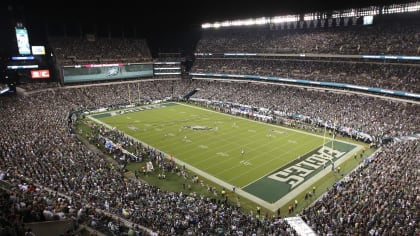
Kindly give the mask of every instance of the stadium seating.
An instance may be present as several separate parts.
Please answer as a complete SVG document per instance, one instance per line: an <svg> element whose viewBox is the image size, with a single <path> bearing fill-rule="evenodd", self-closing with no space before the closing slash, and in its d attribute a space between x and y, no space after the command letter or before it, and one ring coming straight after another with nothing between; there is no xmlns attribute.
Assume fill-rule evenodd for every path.
<svg viewBox="0 0 420 236"><path fill-rule="evenodd" d="M125 84L112 84L78 88L62 88L34 93L29 97L20 96L3 98L1 119L10 125L1 127L0 131L5 135L1 136L1 168L5 180L17 185L27 180L39 188L47 187L71 197L75 211L67 217L77 218L77 212L85 205L102 209L107 209L111 213L124 218L120 206L130 209L130 216L126 219L162 233L196 231L214 229L214 224L221 225L224 230L240 229L246 232L254 232L278 234L286 231L288 227L281 218L269 219L257 219L242 212L234 206L220 205L209 200L197 198L194 202L196 211L189 213L189 208L181 207L188 202L188 197L162 191L157 192L155 188L146 184L124 180L121 171L108 165L103 158L73 138L68 129L67 115L69 111L129 103ZM331 112L338 113L340 122L351 124L373 132L382 137L395 136L412 133L419 121L418 112L418 105L406 105L360 96L344 96L340 94L328 94L296 88L283 90L281 86L273 86L242 83L226 83L218 81L208 81L198 80L186 81L177 79L171 82L165 81L140 81L141 96L152 100L171 96L170 88L174 87L174 94L184 94L194 88L203 88L192 97L211 98L257 105L264 107L281 109L287 112L297 111L312 114L328 116L328 108ZM161 216L163 211L172 215L189 215L198 219L200 223L195 225ZM377 158L385 159L404 146L398 144L387 146L383 154L379 153ZM406 158L412 158L419 154L417 148L404 148ZM413 227L399 227L396 232L409 233L414 231ZM402 196L406 200L404 204L414 205L413 199L407 193ZM373 228L366 225L354 232L366 233ZM318 227L315 220L311 225L320 233L330 230ZM181 204L179 208L170 207L174 198ZM349 224L341 230L354 231L354 225ZM405 185L410 186L415 179L405 178ZM219 218L213 213L216 209L226 217ZM403 167L407 169L418 169L414 164ZM331 218L329 224L333 226L338 220ZM115 193L126 197L116 199ZM402 222L412 223L410 217ZM270 94L271 99L260 95ZM390 214L390 221L396 215ZM165 205L171 208L160 209ZM94 218L88 217L90 223ZM230 91L237 91L233 95ZM349 210L348 214L354 214Z"/></svg>

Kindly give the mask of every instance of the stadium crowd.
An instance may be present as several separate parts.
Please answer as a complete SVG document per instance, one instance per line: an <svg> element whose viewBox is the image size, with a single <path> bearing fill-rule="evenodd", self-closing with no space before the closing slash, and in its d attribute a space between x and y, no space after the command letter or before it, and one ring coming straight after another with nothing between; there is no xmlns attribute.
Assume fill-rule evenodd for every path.
<svg viewBox="0 0 420 236"><path fill-rule="evenodd" d="M104 38L92 36L84 38L78 37L49 37L49 43L56 58L61 65L70 65L88 63L111 63L134 62L151 62L152 58L150 50L145 39L117 38Z"/></svg>
<svg viewBox="0 0 420 236"><path fill-rule="evenodd" d="M234 102L283 111L288 114L297 113L328 119L336 116L337 122L371 133L379 139L396 136L411 134L419 128L419 105L401 103L356 95L346 95L264 84L176 79L178 80L148 80L127 84L98 85L87 87L67 87L47 90L26 96L10 96L2 98L0 117L4 124L0 128L1 178L25 193L21 201L32 210L30 216L35 217L49 216L53 218L68 217L87 220L90 225L106 224L113 231L122 230L122 221L114 220L100 212L106 212L120 217L134 224L142 225L161 235L201 234L206 235L217 234L219 229L233 235L294 235L293 231L285 222L283 217L257 217L254 213L244 212L236 206L200 196L164 191L154 186L124 177L122 167L108 162L100 155L77 140L68 125L68 115L73 111L117 106L137 101L144 102L183 95L195 88L202 88L194 97ZM415 175L404 174L418 170L418 164L414 159L419 155L418 142L407 145L399 144L388 146L373 159L372 166L360 169L352 176L353 182L344 182L332 190L339 200L332 202L324 202L325 206L319 210L319 203L303 212L309 224L319 233L335 230L357 233L361 235L372 230L408 234L418 230L415 214L414 191ZM372 215L376 220L367 221L359 219L360 209ZM380 209L393 204L396 210L380 211L381 215L366 209ZM389 188L401 190L395 193L383 192L385 180L390 182ZM397 222L401 225L388 229L381 228L387 222ZM357 204L350 196L357 197L356 192L364 193ZM333 215L340 207L344 209L338 218ZM348 224L339 225L341 218L348 220ZM352 195L345 190L346 186L351 187ZM374 196L379 196L383 199L374 200Z"/></svg>
<svg viewBox="0 0 420 236"><path fill-rule="evenodd" d="M416 44L419 40L419 25L418 16L415 15L411 17L402 17L399 19L375 18L375 24L366 26L362 25L343 27L320 27L308 29L302 28L281 29L281 27L269 27L264 25L257 28L242 27L213 30L204 30L203 35L196 48L197 53L222 53L226 52L259 53L311 53L342 54L405 55L420 55L420 45Z"/></svg>
<svg viewBox="0 0 420 236"><path fill-rule="evenodd" d="M291 79L300 79L316 81L342 83L355 85L381 88L416 93L420 93L420 83L417 75L420 67L416 60L372 60L360 59L356 55L390 55L397 56L420 55L419 36L418 14L397 18L375 17L375 25L354 25L335 27L327 27L328 23L317 21L318 27L299 27L299 22L296 22L296 28L291 21L287 27L274 26L242 27L223 28L216 30L203 30L202 38L198 42L196 50L197 56L191 72L206 73L218 73L238 75L250 75L276 77ZM246 56L234 54L236 53L250 53ZM305 55L309 53L314 55Z"/></svg>
<svg viewBox="0 0 420 236"><path fill-rule="evenodd" d="M270 59L261 57L259 58L196 58L192 72L203 73L219 73L241 75L253 75L275 77L293 79L301 79L315 81L331 82L351 84L362 86L375 87L416 93L420 93L420 81L418 75L420 71L420 64L370 62L360 61L346 61L322 59L315 60L287 59Z"/></svg>

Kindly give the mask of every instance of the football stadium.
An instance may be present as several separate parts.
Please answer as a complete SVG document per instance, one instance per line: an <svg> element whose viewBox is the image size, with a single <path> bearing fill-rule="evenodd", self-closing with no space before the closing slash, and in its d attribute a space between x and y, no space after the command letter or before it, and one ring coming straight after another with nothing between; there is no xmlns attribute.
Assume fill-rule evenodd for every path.
<svg viewBox="0 0 420 236"><path fill-rule="evenodd" d="M278 4L279 14L268 8L248 9L247 14L233 15L227 3L226 14L202 14L199 25L188 18L191 33L179 36L171 24L181 24L181 20L171 22L164 35L150 36L161 24L146 27L122 17L123 26L114 28L117 22L106 18L110 12L86 5L77 21L63 12L61 16L48 15L46 10L34 11L42 6L11 4L2 9L1 21L0 108L0 185L2 216L0 235L53 235L73 236L96 235L268 235L419 235L418 208L418 178L420 147L420 1L408 1L309 8ZM118 7L111 13L124 15L136 11Z"/></svg>

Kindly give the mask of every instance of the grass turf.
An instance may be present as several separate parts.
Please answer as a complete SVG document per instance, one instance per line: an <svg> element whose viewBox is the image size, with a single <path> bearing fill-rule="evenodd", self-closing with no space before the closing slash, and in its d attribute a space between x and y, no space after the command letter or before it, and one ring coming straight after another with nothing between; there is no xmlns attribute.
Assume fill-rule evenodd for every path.
<svg viewBox="0 0 420 236"><path fill-rule="evenodd" d="M249 120L184 105L170 105L160 108L137 112L132 112L101 118L99 120L145 143L215 177L237 187L243 187L286 164L294 160L298 157L322 145L324 141L322 137L310 135L296 131ZM244 155L240 154L244 149Z"/></svg>
<svg viewBox="0 0 420 236"><path fill-rule="evenodd" d="M241 187L253 182L276 169L290 162L327 142L329 138L325 139L321 136L259 122L255 122L251 120L184 105L171 103L151 109L134 109L107 113L93 116L98 120L118 129L133 137L175 157L230 184ZM156 182L155 184L172 191L182 191L181 185L171 186L172 180L163 181L155 181L151 178L148 182ZM341 178L325 176L318 187L316 196L324 191L329 182L333 182ZM246 207L251 209L256 207L244 200ZM359 161L350 160L348 165L355 166ZM245 154L241 156L241 150L244 150ZM282 206L282 214L286 205ZM349 172L351 168L342 172ZM300 204L299 208L304 206Z"/></svg>

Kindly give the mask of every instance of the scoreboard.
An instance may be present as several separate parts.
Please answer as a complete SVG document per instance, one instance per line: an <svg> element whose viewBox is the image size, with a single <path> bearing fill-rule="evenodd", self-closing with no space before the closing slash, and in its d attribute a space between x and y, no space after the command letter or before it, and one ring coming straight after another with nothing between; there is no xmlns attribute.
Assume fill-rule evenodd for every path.
<svg viewBox="0 0 420 236"><path fill-rule="evenodd" d="M7 84L14 84L38 82L43 81L45 82L53 80L50 58L46 51L45 46L41 45L31 45L28 29L21 23L17 23L14 29L15 41L14 46L9 46L7 55L3 56L1 64L0 79L0 83ZM11 40L12 44L14 40Z"/></svg>
<svg viewBox="0 0 420 236"><path fill-rule="evenodd" d="M18 25L18 26L15 27L16 38L17 40L18 51L20 55L29 55L31 54L30 45L28 34L28 32L26 28Z"/></svg>

